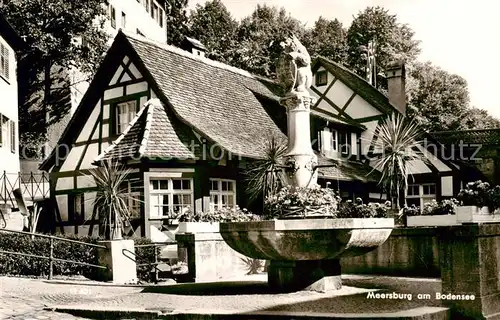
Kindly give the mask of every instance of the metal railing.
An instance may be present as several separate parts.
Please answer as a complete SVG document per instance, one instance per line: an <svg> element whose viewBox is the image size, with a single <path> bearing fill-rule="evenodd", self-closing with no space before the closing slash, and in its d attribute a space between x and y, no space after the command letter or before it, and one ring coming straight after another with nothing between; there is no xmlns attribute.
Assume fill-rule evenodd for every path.
<svg viewBox="0 0 500 320"><path fill-rule="evenodd" d="M104 269L108 269L109 267L71 260L62 259L54 257L54 240L60 241L79 244L88 246L93 247L107 249L107 247L103 245L94 244L80 241L62 238L51 235L40 234L21 231L12 230L6 229L0 229L0 232L6 232L25 235L35 237L48 238L50 241L50 245L49 256L36 255L32 254L23 253L0 250L0 254L11 255L16 255L36 258L41 259L49 259L49 271L48 280L51 280L53 277L53 272L54 262L60 262L71 263L86 266Z"/></svg>
<svg viewBox="0 0 500 320"><path fill-rule="evenodd" d="M50 198L50 175L44 172L38 173L20 173L22 172L15 173L11 173L4 171L0 173L0 202L5 204L10 203L14 207L16 207L16 203L13 191L16 189L20 189L23 197L30 201L45 199Z"/></svg>
<svg viewBox="0 0 500 320"><path fill-rule="evenodd" d="M159 278L158 275L158 271L162 271L160 270L159 270L158 266L161 262L158 261L158 252L157 248L161 247L165 247L169 245L174 245L178 243L174 242L167 242L165 243L156 243L140 245L134 245L134 248L141 248L154 247L154 262L144 263L140 264L136 264L136 268L147 266L154 267L155 270L153 279L154 283L158 283ZM123 249L122 252L124 256L133 261L136 262L137 254L127 249ZM131 257L126 254L126 253L131 254L135 257Z"/></svg>

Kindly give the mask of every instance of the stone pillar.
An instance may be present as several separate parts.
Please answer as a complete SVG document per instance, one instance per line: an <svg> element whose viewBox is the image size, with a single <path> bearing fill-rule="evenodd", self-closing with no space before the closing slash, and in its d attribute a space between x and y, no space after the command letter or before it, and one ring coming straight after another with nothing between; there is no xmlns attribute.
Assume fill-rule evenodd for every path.
<svg viewBox="0 0 500 320"><path fill-rule="evenodd" d="M98 249L98 257L99 265L108 266L107 270L100 269L98 279L104 281L110 281L115 284L133 284L137 283L137 277L135 249L133 240L112 240L110 241L103 241L99 242L100 245L104 245L107 249L101 248Z"/></svg>
<svg viewBox="0 0 500 320"><path fill-rule="evenodd" d="M445 228L439 233L440 247L440 256L442 287L442 294L456 295L448 298L442 302L452 309L457 318L486 319L500 319L500 224L467 224Z"/></svg>
<svg viewBox="0 0 500 320"><path fill-rule="evenodd" d="M310 107L314 102L314 98L310 97L308 92L302 92L289 95L281 99L280 103L287 108L288 149L286 156L287 164L291 164L293 169L289 172L290 184L299 187L313 187L317 182L317 170L314 170L314 166L317 165L317 158L313 151L311 144L310 129Z"/></svg>
<svg viewBox="0 0 500 320"><path fill-rule="evenodd" d="M337 290L342 287L341 276L341 265L338 259L330 260L310 260L288 261L280 261L272 260L268 268L268 282L270 289L276 292L293 292L302 290L309 291L326 292L330 290Z"/></svg>

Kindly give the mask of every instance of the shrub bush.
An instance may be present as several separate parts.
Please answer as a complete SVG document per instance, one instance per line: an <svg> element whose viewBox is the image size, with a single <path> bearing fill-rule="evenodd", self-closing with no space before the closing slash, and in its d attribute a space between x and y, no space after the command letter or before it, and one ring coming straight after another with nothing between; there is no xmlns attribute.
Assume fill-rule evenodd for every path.
<svg viewBox="0 0 500 320"><path fill-rule="evenodd" d="M41 258L7 254L0 254L0 275L12 275L46 277L49 273L49 260ZM0 250L19 253L31 254L39 256L50 256L50 238L35 237L33 241L30 236L20 234L5 232L0 232ZM99 265L97 255L98 248L81 244L54 239L54 258L69 260ZM96 278L97 268L74 263L54 261L53 268L53 275L68 276L75 276L80 275L92 279ZM154 247L140 247L136 249L136 259L137 264L150 263L154 262ZM67 239L80 241L95 244L102 239L95 237L91 237L72 235L57 235L57 237ZM139 280L148 282L150 266L137 267L137 272ZM136 245L141 244L150 244L151 240L143 238L134 239Z"/></svg>

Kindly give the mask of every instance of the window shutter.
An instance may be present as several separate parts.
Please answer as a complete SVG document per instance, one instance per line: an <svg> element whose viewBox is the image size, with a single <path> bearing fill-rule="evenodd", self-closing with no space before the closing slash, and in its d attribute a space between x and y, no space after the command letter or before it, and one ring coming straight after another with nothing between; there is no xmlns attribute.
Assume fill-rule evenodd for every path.
<svg viewBox="0 0 500 320"><path fill-rule="evenodd" d="M321 151L322 153L326 153L332 150L331 146L332 146L331 142L332 138L332 132L330 132L329 128L327 128L325 127L321 132Z"/></svg>
<svg viewBox="0 0 500 320"><path fill-rule="evenodd" d="M10 69L9 66L9 51L7 47L5 45L4 47L4 58L5 64L4 66L5 76L8 80L9 78Z"/></svg>
<svg viewBox="0 0 500 320"><path fill-rule="evenodd" d="M11 145L11 151L12 153L16 153L16 123L13 121L12 120L10 124L11 132L11 142L10 147Z"/></svg>

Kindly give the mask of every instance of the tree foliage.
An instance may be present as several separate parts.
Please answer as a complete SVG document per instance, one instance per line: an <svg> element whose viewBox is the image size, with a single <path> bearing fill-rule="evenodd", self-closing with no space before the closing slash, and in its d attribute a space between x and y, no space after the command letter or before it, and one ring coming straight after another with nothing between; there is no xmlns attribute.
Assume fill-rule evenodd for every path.
<svg viewBox="0 0 500 320"><path fill-rule="evenodd" d="M22 52L20 56L18 67L20 102L20 128L23 133L20 141L22 145L33 143L37 144L36 140L43 141L46 127L52 123L57 123L68 114L70 107L69 95L71 83L65 70L76 68L87 74L91 75L97 68L106 50L108 37L102 28L105 20L106 9L104 0L92 0L80 1L58 0L47 1L41 0L7 0L0 9L0 13L4 15L17 31L26 41L28 49ZM46 118L47 112L52 118Z"/></svg>
<svg viewBox="0 0 500 320"><path fill-rule="evenodd" d="M240 24L237 35L238 47L234 54L233 64L238 67L245 69L256 74L271 77L275 77L275 63L282 50L280 43L292 33L301 38L304 32L304 25L298 20L290 16L284 8L278 9L278 8L265 5L257 5L255 11L249 16L244 18Z"/></svg>
<svg viewBox="0 0 500 320"><path fill-rule="evenodd" d="M414 61L420 52L419 41L415 40L413 30L408 26L399 22L396 15L389 14L388 10L378 6L376 7L368 7L357 15L353 21L347 32L348 62L350 67L363 78L366 74L366 57L364 56L362 48L367 46L370 41L375 41L376 45L378 73L383 71L388 63L396 59L400 59L408 63Z"/></svg>
<svg viewBox="0 0 500 320"><path fill-rule="evenodd" d="M184 36L188 34L188 21L187 8L188 0L167 0L167 5L168 9L166 18L167 20L167 43L175 46L179 46L184 38Z"/></svg>
<svg viewBox="0 0 500 320"><path fill-rule="evenodd" d="M303 39L303 44L308 48L309 52L312 57L319 55L339 63L347 63L347 37L346 39L347 32L340 21L336 19L330 20L320 16L315 23L313 28L306 30Z"/></svg>
<svg viewBox="0 0 500 320"><path fill-rule="evenodd" d="M409 76L415 80L415 86L408 88L407 92L409 97L408 110L408 114L414 118L426 129L430 131L438 131L457 130L466 129L463 126L466 116L470 109L469 106L470 101L467 83L465 79L457 75L448 72L436 66L429 62L423 63L417 62L408 67Z"/></svg>
<svg viewBox="0 0 500 320"><path fill-rule="evenodd" d="M211 59L231 64L233 54L234 50L237 46L236 41L236 33L238 29L238 23L231 15L221 0L214 0L206 2L203 6L197 3L196 9L191 11L189 18L189 23L190 35L202 42L207 47L207 56Z"/></svg>

